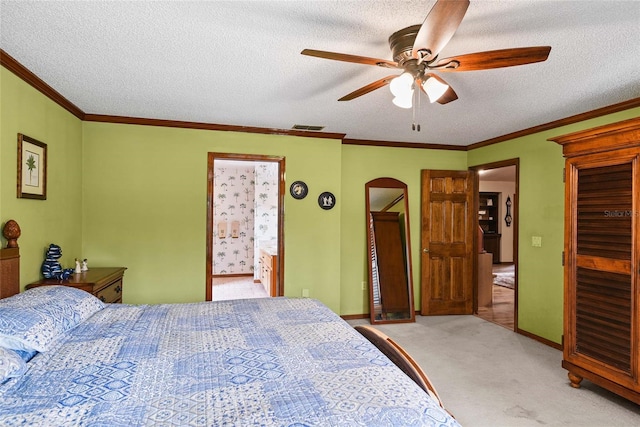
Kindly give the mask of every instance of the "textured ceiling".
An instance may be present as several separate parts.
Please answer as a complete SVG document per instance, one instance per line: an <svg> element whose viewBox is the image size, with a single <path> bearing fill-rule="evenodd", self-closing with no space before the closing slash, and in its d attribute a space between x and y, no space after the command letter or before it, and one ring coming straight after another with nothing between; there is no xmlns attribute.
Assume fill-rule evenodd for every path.
<svg viewBox="0 0 640 427"><path fill-rule="evenodd" d="M472 1L463 22L439 57L505 48L547 45L553 47L547 62L495 70L448 73L444 76L460 97L447 105L423 103L415 113L422 132L411 131L412 112L394 106L388 88L380 89L349 102L336 101L345 94L392 73L388 69L303 56L300 51L307 48L389 59L388 36L401 28L422 23L435 0L411 1L133 1L69 1L0 1L0 47L86 113L283 129L290 129L294 124L323 125L325 132L344 133L346 138L440 144L467 145L640 97L640 1Z"/></svg>

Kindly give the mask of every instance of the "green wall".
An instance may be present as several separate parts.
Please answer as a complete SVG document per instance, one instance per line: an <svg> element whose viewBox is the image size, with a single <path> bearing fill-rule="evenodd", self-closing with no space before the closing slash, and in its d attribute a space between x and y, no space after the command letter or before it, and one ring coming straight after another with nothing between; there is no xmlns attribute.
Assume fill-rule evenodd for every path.
<svg viewBox="0 0 640 427"><path fill-rule="evenodd" d="M40 269L46 249L51 242L62 246L63 254L61 261L64 267L74 267L74 258L82 256L81 246L82 210L82 122L78 119L4 68L0 68L0 229L10 219L17 220L23 233L18 241L21 253L21 285L40 279ZM48 167L46 200L16 198L17 174L17 136L19 132L47 144ZM6 241L2 236L2 246L6 246Z"/></svg>
<svg viewBox="0 0 640 427"><path fill-rule="evenodd" d="M84 187L83 236L85 255L92 265L122 265L128 267L123 298L127 303L148 303L202 301L205 296L207 161L208 152L242 153L284 156L287 188L294 180L303 180L308 184L310 196L302 200L295 200L287 193L284 206L285 272L285 295L301 297L302 289L309 289L311 297L318 298L337 312L340 308L340 208L342 201L340 182L341 141L284 136L85 122L83 168ZM337 208L327 211L319 209L316 197L323 191L331 191L337 197Z"/></svg>
<svg viewBox="0 0 640 427"><path fill-rule="evenodd" d="M84 187L83 239L85 256L91 261L90 265L123 265L128 267L124 301L132 303L184 302L204 300L205 289L207 152L243 153L285 156L286 186L296 180L303 180L308 184L310 196L296 201L287 194L285 198L285 296L300 296L303 289L310 289L310 296L319 299L341 314L360 314L368 312L367 293L361 290L361 281L367 281L364 213L364 184L375 177L392 176L409 184L412 227L419 231L420 168L466 168L466 153L461 151L432 151L344 145L338 140L255 134L85 122L83 171ZM330 190L337 198L336 208L325 212L317 206L317 194ZM412 239L413 257L419 256L419 239ZM414 269L415 287L419 286L419 263Z"/></svg>
<svg viewBox="0 0 640 427"><path fill-rule="evenodd" d="M562 343L563 324L563 270L561 259L564 243L564 184L562 179L564 164L561 146L548 140L548 138L640 116L640 107L630 110L535 134L468 151L468 166L474 166L514 158L520 158L518 255L519 261L518 284L518 328L557 343ZM542 247L531 247L531 236L542 236Z"/></svg>
<svg viewBox="0 0 640 427"><path fill-rule="evenodd" d="M408 183L415 300L419 309L420 240L420 169L456 169L513 158L520 158L519 231L519 329L559 343L562 335L562 269L560 258L563 247L563 160L560 147L546 138L638 116L639 108L465 152L344 145L338 140L90 122L82 122L2 67L0 73L0 225L13 218L21 224L22 286L40 277L40 266L47 245L52 242L63 246L63 266L72 267L74 257L88 258L90 266L126 266L124 302L133 303L187 302L204 300L205 290L207 152L244 153L285 156L286 184L300 179L308 183L310 195L301 201L285 196L285 295L300 296L304 288L341 315L368 313L368 295L360 286L367 281L364 200L364 184L374 178L388 176ZM47 143L49 151L48 199L43 201L16 198L17 136L20 132ZM327 212L317 207L317 195L326 190L336 194L337 207ZM543 236L543 246L537 249L529 244L532 236Z"/></svg>

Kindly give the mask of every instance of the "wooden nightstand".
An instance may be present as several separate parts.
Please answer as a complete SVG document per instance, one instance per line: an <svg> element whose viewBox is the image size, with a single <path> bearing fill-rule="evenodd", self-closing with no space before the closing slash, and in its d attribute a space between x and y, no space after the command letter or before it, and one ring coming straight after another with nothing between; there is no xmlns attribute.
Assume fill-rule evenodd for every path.
<svg viewBox="0 0 640 427"><path fill-rule="evenodd" d="M67 280L45 279L27 285L26 289L40 286L55 285L60 285L73 287L87 291L106 303L122 303L123 277L126 267L99 267L97 268L92 268L85 272L74 274Z"/></svg>

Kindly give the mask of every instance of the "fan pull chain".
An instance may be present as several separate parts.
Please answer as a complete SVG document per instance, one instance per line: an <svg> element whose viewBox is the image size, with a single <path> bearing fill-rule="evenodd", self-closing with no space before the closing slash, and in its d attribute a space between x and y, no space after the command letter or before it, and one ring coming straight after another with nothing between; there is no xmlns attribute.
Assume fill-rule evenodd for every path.
<svg viewBox="0 0 640 427"><path fill-rule="evenodd" d="M420 132L420 123L416 124L416 99L415 99L417 96L417 100L418 104L420 104L421 99L419 90L415 91L414 92L412 106L412 114L413 118L412 129L414 131Z"/></svg>
<svg viewBox="0 0 640 427"><path fill-rule="evenodd" d="M421 93L420 87L417 92L418 92L418 115L420 114L421 110ZM417 131L420 132L420 125L418 122L417 127Z"/></svg>
<svg viewBox="0 0 640 427"><path fill-rule="evenodd" d="M416 130L415 117L415 95L412 97L414 98L412 101L412 131L414 131Z"/></svg>

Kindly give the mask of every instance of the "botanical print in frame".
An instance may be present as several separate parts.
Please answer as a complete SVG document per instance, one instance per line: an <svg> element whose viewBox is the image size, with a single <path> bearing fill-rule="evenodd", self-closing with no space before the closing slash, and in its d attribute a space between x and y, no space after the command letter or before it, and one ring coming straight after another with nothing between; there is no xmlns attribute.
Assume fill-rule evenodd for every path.
<svg viewBox="0 0 640 427"><path fill-rule="evenodd" d="M18 140L17 197L46 200L47 166L47 145L39 141L22 134L18 134Z"/></svg>

